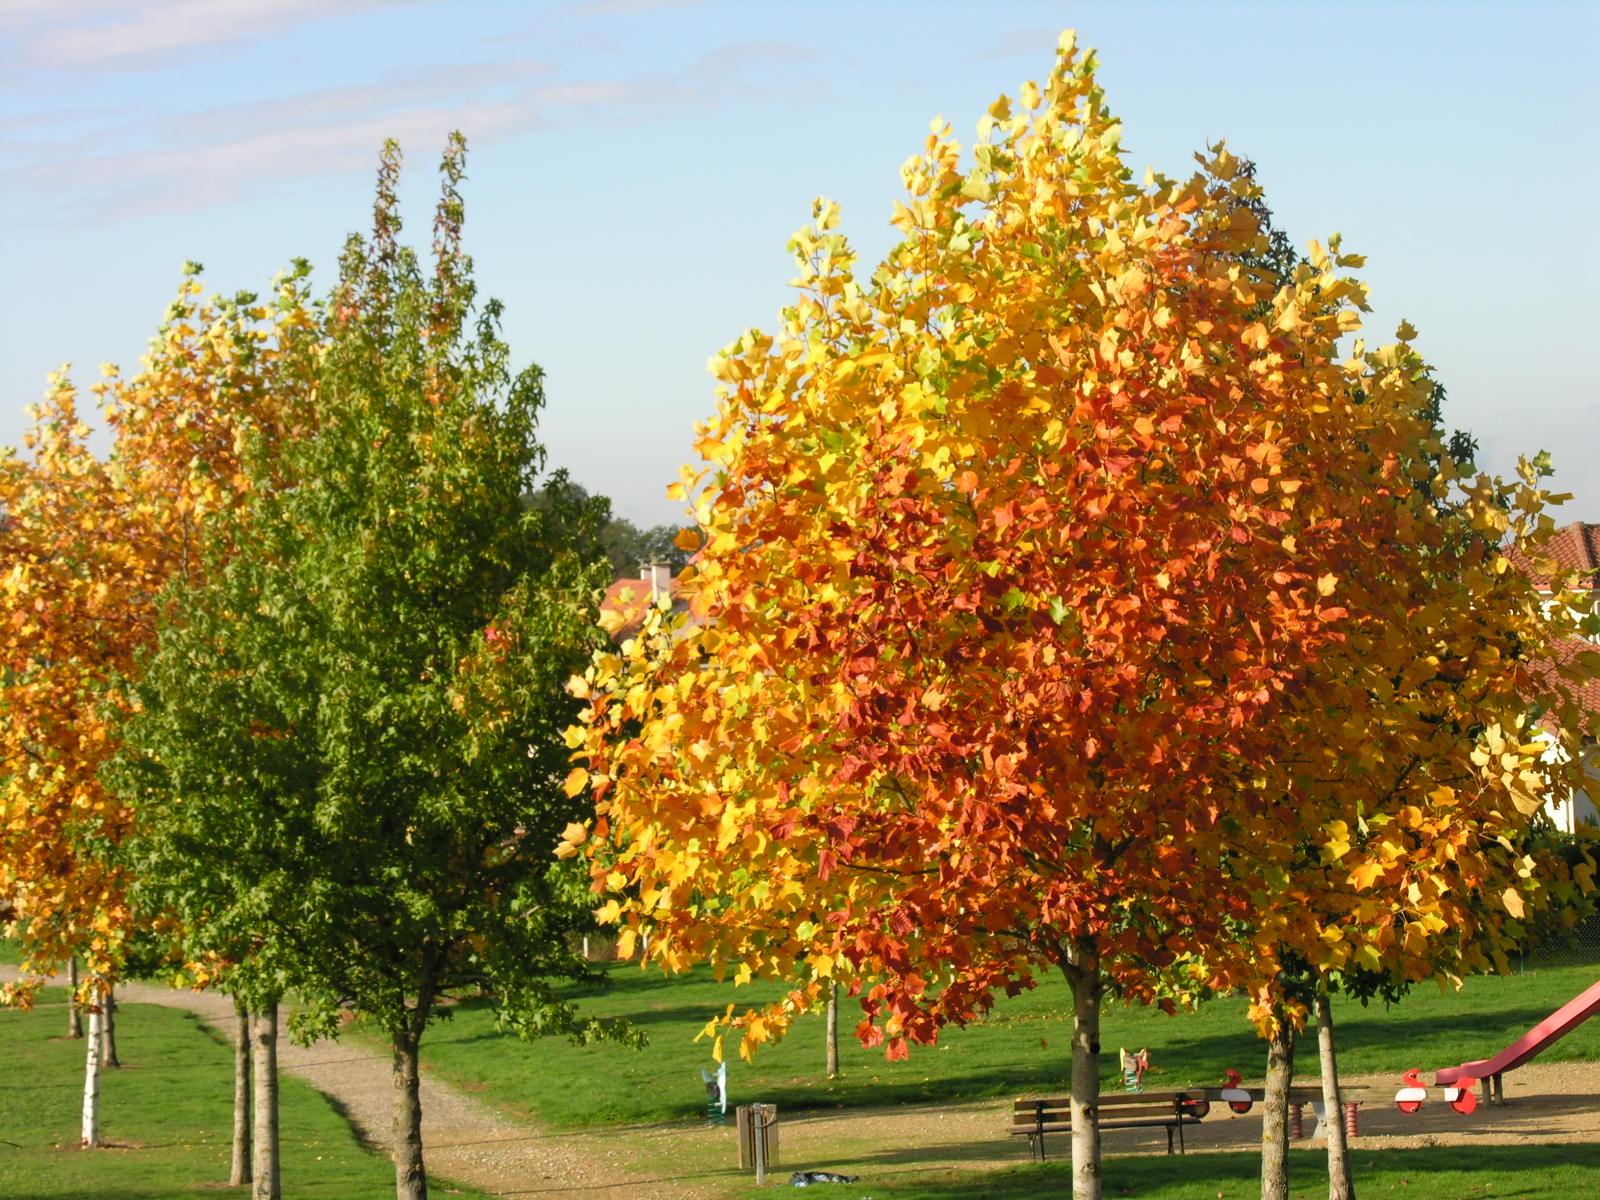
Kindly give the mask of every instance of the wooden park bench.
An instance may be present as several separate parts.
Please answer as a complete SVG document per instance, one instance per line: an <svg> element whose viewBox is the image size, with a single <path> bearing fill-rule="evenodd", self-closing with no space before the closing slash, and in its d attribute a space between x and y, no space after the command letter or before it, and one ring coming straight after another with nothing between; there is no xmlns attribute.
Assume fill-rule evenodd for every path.
<svg viewBox="0 0 1600 1200"><path fill-rule="evenodd" d="M1199 1122L1209 1110L1209 1104L1200 1088L1191 1092L1125 1093L1102 1093L1097 1098L1101 1130L1136 1128L1166 1128L1167 1152L1172 1154L1175 1134L1179 1153L1184 1152L1183 1127ZM1044 1135L1048 1133L1071 1133L1073 1105L1070 1095L1039 1098L1020 1098L1014 1101L1012 1122L1008 1132L1011 1136L1027 1136L1034 1160L1045 1160Z"/></svg>

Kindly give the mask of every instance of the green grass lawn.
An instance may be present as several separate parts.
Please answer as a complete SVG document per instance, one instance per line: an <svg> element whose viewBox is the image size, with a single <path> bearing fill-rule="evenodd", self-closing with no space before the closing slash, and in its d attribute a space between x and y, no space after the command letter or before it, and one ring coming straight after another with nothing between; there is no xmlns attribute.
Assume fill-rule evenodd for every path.
<svg viewBox="0 0 1600 1200"><path fill-rule="evenodd" d="M129 1004L119 1008L117 1026L121 1069L104 1072L101 1097L103 1149L90 1151L79 1148L84 1042L65 1038L64 991L46 988L32 1012L0 1010L0 1188L0 1200L161 1200L190 1195L213 1195L228 1178L231 1136L232 1050L189 1014L163 1007ZM285 1195L348 1200L393 1196L394 1173L388 1158L362 1148L345 1118L319 1093L287 1075L281 1080L282 1174ZM440 1194L478 1196L482 1193L435 1186Z"/></svg>
<svg viewBox="0 0 1600 1200"><path fill-rule="evenodd" d="M572 1046L557 1038L529 1044L496 1032L489 1008L467 1003L423 1038L423 1059L438 1077L466 1085L490 1102L561 1127L686 1119L704 1111L699 1070L713 1066L708 1042L693 1040L708 1018L732 1000L741 1004L770 993L718 984L703 972L671 981L623 963L612 970L614 989L585 997L585 1006L597 1014L630 1016L648 1032L651 1046L639 1053L614 1045ZM909 1062L886 1063L880 1050L863 1050L851 1035L850 1001L842 1003L841 1080L824 1079L823 1020L809 1015L780 1044L764 1047L752 1065L733 1057L729 1069L730 1105L760 1100L786 1111L983 1098L1066 1086L1072 1010L1065 983L1050 979L1033 992L1000 1004L984 1022L946 1032L937 1047L913 1047ZM1444 996L1430 983L1392 1008L1335 1002L1342 1072L1399 1074L1411 1066L1428 1071L1493 1054L1596 980L1596 966L1551 968L1522 975L1472 978L1461 991ZM1244 1002L1224 999L1179 1016L1109 1005L1103 1019L1103 1085L1115 1086L1117 1047L1151 1048L1147 1088L1216 1084L1230 1067L1248 1078L1263 1074L1266 1050L1244 1018ZM1600 1061L1600 1020L1596 1019L1545 1052L1545 1061ZM1316 1074L1313 1040L1302 1051L1302 1073Z"/></svg>
<svg viewBox="0 0 1600 1200"><path fill-rule="evenodd" d="M1600 1194L1600 1146L1564 1144L1558 1147L1530 1146L1443 1147L1352 1155L1355 1190L1365 1200L1388 1196L1410 1200L1563 1200ZM1102 1163L1105 1198L1137 1197L1141 1200L1238 1200L1259 1196L1260 1157L1252 1152L1179 1156L1149 1155L1109 1158ZM959 1172L876 1173L854 1185L828 1185L821 1193L835 1200L1030 1200L1041 1196L1071 1196L1071 1169L1068 1163L1049 1163L981 1173ZM1293 1200L1322 1200L1327 1194L1325 1153L1307 1150L1290 1152L1290 1195ZM728 1200L751 1200L768 1192L752 1183L726 1192ZM788 1172L781 1169L768 1181L787 1182Z"/></svg>

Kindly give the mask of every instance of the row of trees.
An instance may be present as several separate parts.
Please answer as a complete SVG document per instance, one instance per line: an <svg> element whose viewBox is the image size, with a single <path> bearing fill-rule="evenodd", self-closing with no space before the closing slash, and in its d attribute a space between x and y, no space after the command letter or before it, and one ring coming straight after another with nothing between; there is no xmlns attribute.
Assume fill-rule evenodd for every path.
<svg viewBox="0 0 1600 1200"><path fill-rule="evenodd" d="M336 1033L341 1013L356 1012L393 1041L397 1196L426 1196L416 1069L419 1040L446 998L469 990L493 995L508 1026L528 1035L628 1036L623 1028L584 1019L554 988L561 979L596 979L568 935L591 921L584 878L551 852L580 805L560 788L567 752L560 733L577 710L562 684L599 646L596 598L612 575L602 540L610 507L546 468L536 422L545 398L538 368L512 372L495 302L477 305L461 235L464 144L456 137L444 158L431 265L400 241L396 146L383 152L372 237L349 240L332 293L315 301L303 263L267 299L202 302L193 269L141 375L99 388L114 446L106 461L93 455L64 380L39 415L28 458L8 457L0 481L0 573L7 591L0 886L34 972L78 955L98 1000L138 953L183 964L190 983L220 985L235 997L254 1058L255 1163L236 1156L235 1183L254 1175L256 1196L277 1196L274 1051L279 1000L294 991L299 1033Z"/></svg>
<svg viewBox="0 0 1600 1200"><path fill-rule="evenodd" d="M1551 667L1554 646L1580 629L1559 576L1551 605L1506 558L1509 539L1534 561L1552 525L1532 466L1513 484L1461 477L1437 430L1437 393L1407 325L1378 349L1356 340L1366 295L1337 239L1274 266L1258 190L1240 161L1218 145L1190 178L1134 180L1095 74L1068 35L1047 83L990 107L967 170L948 126L937 122L894 210L902 241L862 273L828 203L792 242L803 292L774 335L748 332L715 359L722 404L697 443L708 464L683 476L706 542L686 579L692 610L598 657L573 688L585 701L569 787L592 790L596 819L570 837L625 945L670 971L698 962L794 985L784 1003L732 1019L747 1054L844 980L866 1012L858 1034L896 1058L1056 969L1071 983L1074 1196L1099 1197L1099 1012L1105 994L1171 1005L1213 990L1245 991L1272 1053L1263 1196L1287 1195L1285 1097L1295 1030L1333 989L1380 990L1497 967L1536 927L1570 924L1594 871L1547 853L1536 828L1542 797L1572 786L1572 751L1592 721L1574 697L1596 656Z"/></svg>

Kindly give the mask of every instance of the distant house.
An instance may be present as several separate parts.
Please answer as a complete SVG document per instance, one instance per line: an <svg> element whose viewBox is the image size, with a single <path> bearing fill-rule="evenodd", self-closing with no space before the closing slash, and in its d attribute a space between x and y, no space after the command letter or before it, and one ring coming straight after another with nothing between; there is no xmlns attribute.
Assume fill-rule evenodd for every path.
<svg viewBox="0 0 1600 1200"><path fill-rule="evenodd" d="M616 613L621 619L621 624L612 631L613 640L620 642L638 632L649 609L657 604L661 596L669 596L673 613L687 612L687 599L681 593L680 583L669 565L661 563L641 564L640 577L620 577L610 585L601 604L601 614Z"/></svg>
<svg viewBox="0 0 1600 1200"><path fill-rule="evenodd" d="M1600 523L1575 522L1559 529L1545 548L1546 556L1554 559L1559 567L1585 572L1590 609L1600 613ZM1585 737L1583 749L1586 784L1570 796L1547 799L1546 811L1558 827L1567 832L1574 832L1579 824L1600 825L1600 750L1593 737ZM1580 689L1580 698L1588 712L1600 714L1600 680L1589 680ZM1558 655L1567 659L1583 650L1595 650L1597 642L1573 639L1558 648ZM1529 571L1547 597L1553 594L1548 581L1535 572ZM1519 565L1528 570L1528 564L1519 561Z"/></svg>

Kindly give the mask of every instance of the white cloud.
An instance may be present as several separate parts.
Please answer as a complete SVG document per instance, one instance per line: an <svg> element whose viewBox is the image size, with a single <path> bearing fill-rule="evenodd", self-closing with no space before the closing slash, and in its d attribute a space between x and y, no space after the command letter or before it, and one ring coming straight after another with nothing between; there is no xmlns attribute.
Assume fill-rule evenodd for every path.
<svg viewBox="0 0 1600 1200"><path fill-rule="evenodd" d="M691 7L705 2L705 0L583 0L566 8L568 14L576 16L601 15L612 13L642 12L662 9Z"/></svg>
<svg viewBox="0 0 1600 1200"><path fill-rule="evenodd" d="M9 0L0 9L0 23L9 44L2 60L10 68L32 72L80 69L149 69L166 64L183 52L275 33L302 23L382 7L395 7L415 0L68 0Z"/></svg>
<svg viewBox="0 0 1600 1200"><path fill-rule="evenodd" d="M490 138L539 125L539 120L518 103L489 102L465 107L428 106L325 123L301 124L197 141L152 152L119 152L33 164L4 174L6 190L32 196L40 213L52 221L101 220L132 217L155 212L186 211L236 202L252 190L281 181L370 170L385 138L396 138L403 146L441 148L449 131L465 127L476 137Z"/></svg>
<svg viewBox="0 0 1600 1200"><path fill-rule="evenodd" d="M607 71L608 56L587 61L599 70L576 72L551 40L530 33L502 39L498 57L368 67L369 79L353 74L366 64L340 65L336 83L293 90L292 74L264 77L279 93L211 104L190 88L186 70L157 75L136 104L123 106L128 91L114 74L86 93L54 87L34 110L0 121L0 193L13 223L33 227L77 221L103 222L161 211L190 211L222 205L287 181L369 170L385 137L430 153L451 129L462 129L476 147L523 132L581 125L612 126L670 119L686 111L715 109L736 98L787 91L814 96L819 83L797 67L818 56L804 47L775 41L716 47L695 61ZM378 6L384 0L174 0L164 7L113 0L89 0L72 11L86 15L81 29L63 30L54 8L35 0L0 0L0 29L23 29L23 41L75 78L101 75L82 66L101 56L143 48L154 53L267 34L325 14ZM539 58L505 56L510 49L533 45ZM204 15L225 10L230 17L205 29Z"/></svg>

